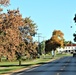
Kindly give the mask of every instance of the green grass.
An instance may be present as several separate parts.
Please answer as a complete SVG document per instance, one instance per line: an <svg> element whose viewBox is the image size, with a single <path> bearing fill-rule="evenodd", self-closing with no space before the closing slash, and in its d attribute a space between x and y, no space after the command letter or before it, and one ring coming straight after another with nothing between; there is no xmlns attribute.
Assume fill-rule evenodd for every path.
<svg viewBox="0 0 76 75"><path fill-rule="evenodd" d="M0 70L0 74L4 74L8 72L12 72L11 71L23 68L25 67L18 66L14 66L12 67L5 67L1 69Z"/></svg>
<svg viewBox="0 0 76 75"><path fill-rule="evenodd" d="M72 54L68 53L64 54L57 54L56 57L61 57L68 56L72 56Z"/></svg>
<svg viewBox="0 0 76 75"><path fill-rule="evenodd" d="M71 56L71 54L55 54L57 55L53 58L51 57L53 56L46 54L48 55L42 56L40 58L32 60L22 61L22 65L20 66L18 65L18 61L12 62L0 62L0 74L2 74L14 71L19 69L26 68L32 65L39 65L47 63L47 62L53 60L51 59L57 59L61 57L67 56Z"/></svg>

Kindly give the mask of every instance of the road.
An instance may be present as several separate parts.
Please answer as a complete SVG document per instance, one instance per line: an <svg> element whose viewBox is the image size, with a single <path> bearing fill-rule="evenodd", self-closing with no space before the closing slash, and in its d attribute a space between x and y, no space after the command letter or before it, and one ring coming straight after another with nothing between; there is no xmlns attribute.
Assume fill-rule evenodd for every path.
<svg viewBox="0 0 76 75"><path fill-rule="evenodd" d="M76 75L76 57L68 56L66 57L64 57L62 58L48 63L40 66L39 67L35 67L27 70L21 71L23 72L18 72L11 75Z"/></svg>

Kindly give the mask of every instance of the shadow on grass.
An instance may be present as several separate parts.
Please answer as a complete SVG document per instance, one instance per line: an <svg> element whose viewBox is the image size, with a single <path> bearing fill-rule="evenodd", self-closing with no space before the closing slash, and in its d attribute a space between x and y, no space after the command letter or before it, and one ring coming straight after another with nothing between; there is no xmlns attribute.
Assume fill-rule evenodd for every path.
<svg viewBox="0 0 76 75"><path fill-rule="evenodd" d="M0 65L0 67L9 67L18 66L20 65ZM19 66L27 66L25 67L30 66L33 64L23 64Z"/></svg>
<svg viewBox="0 0 76 75"><path fill-rule="evenodd" d="M47 64L49 62L38 62L40 63L32 64L21 64L20 66L27 67L34 65L36 65ZM12 67L17 66L17 67L20 65L0 65L0 67Z"/></svg>
<svg viewBox="0 0 76 75"><path fill-rule="evenodd" d="M26 67L34 65L45 64L47 64L47 62L39 62L41 63L31 64L22 64L19 66L25 66ZM18 66L20 65L0 65L0 67L11 67Z"/></svg>

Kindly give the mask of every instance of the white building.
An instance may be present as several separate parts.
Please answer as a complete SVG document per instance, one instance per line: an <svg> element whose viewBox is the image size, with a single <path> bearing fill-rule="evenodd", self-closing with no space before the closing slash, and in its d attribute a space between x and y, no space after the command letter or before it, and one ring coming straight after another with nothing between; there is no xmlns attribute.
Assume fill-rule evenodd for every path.
<svg viewBox="0 0 76 75"><path fill-rule="evenodd" d="M57 48L58 52L76 52L76 44L69 44L63 48Z"/></svg>

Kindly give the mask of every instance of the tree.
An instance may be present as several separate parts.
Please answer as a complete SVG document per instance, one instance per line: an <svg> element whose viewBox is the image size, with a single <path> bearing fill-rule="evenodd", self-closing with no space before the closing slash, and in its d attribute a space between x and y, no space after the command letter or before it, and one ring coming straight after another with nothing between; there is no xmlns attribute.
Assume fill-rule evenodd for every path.
<svg viewBox="0 0 76 75"><path fill-rule="evenodd" d="M32 23L34 22L29 18L31 17L27 17L23 20L24 22L24 26L19 27L20 32L21 30L22 37L25 41L29 42L33 41L33 36L35 36L35 35L37 32L36 33L37 29L36 23Z"/></svg>
<svg viewBox="0 0 76 75"><path fill-rule="evenodd" d="M40 54L45 54L45 41L43 40L40 44L39 49L40 47Z"/></svg>
<svg viewBox="0 0 76 75"><path fill-rule="evenodd" d="M74 38L74 42L76 42L76 33L73 34ZM76 13L75 16L73 19L76 24Z"/></svg>
<svg viewBox="0 0 76 75"><path fill-rule="evenodd" d="M75 33L73 34L74 38L74 42L76 42L76 34Z"/></svg>
<svg viewBox="0 0 76 75"><path fill-rule="evenodd" d="M0 13L0 58L3 56L7 57L7 59L11 61L17 59L19 60L19 64L21 65L21 57L26 54L30 56L31 57L36 58L37 56L37 45L34 41L33 43L33 35L34 37L36 33L36 29L37 27L35 23L33 23L33 21L29 18L31 17L22 18L22 14L21 16L19 9L15 10L7 10L7 13ZM8 6L10 2L10 0L0 0L0 5L3 6ZM1 12L3 10L1 9L0 9Z"/></svg>
<svg viewBox="0 0 76 75"><path fill-rule="evenodd" d="M56 50L57 47L59 47L63 46L63 36L64 34L59 30L54 30L52 34L52 37L48 40L45 42L45 51L48 52L52 50Z"/></svg>
<svg viewBox="0 0 76 75"><path fill-rule="evenodd" d="M3 5L4 6L8 6L10 2L10 0L0 0L0 5L2 6Z"/></svg>
<svg viewBox="0 0 76 75"><path fill-rule="evenodd" d="M76 33L73 34L74 38L74 42L76 42ZM76 24L76 13L75 16L73 19L75 22Z"/></svg>
<svg viewBox="0 0 76 75"><path fill-rule="evenodd" d="M76 24L76 13L75 16L73 19L75 22Z"/></svg>
<svg viewBox="0 0 76 75"><path fill-rule="evenodd" d="M26 55L30 58L31 57L32 58L36 58L37 56L37 46L35 42L33 42L33 36L35 36L35 35L37 32L36 33L37 29L36 23L33 23L35 22L31 20L30 17L26 17L23 21L24 21L24 26L19 27L20 33L21 31L22 38L27 46L26 47L26 51L27 49Z"/></svg>
<svg viewBox="0 0 76 75"><path fill-rule="evenodd" d="M24 49L20 49L23 47L24 44L22 40L20 32L18 28L20 27L18 26L23 26L24 24L21 14L20 14L18 9L16 10L8 10L7 13L5 13L1 14L1 18L0 19L2 19L2 21L0 23L0 37L1 43L0 44L2 52L0 53L4 53L2 54L6 56L8 60L14 60L15 57L16 59L17 54L16 56L16 52L21 53L21 54L24 53ZM21 45L22 43L23 45Z"/></svg>
<svg viewBox="0 0 76 75"><path fill-rule="evenodd" d="M0 6L7 6L10 4L10 0L0 0ZM0 12L4 10L0 7Z"/></svg>
<svg viewBox="0 0 76 75"><path fill-rule="evenodd" d="M69 44L73 44L73 42L72 41L68 41L64 40L64 46L68 45Z"/></svg>
<svg viewBox="0 0 76 75"><path fill-rule="evenodd" d="M0 60L1 62L1 57L2 57L4 52L6 51L3 50L3 46L2 43L4 39L3 37L5 37L6 33L4 31L0 30ZM10 0L0 0L0 6L4 6L8 6L10 2ZM0 7L0 28L1 28L3 21L3 14L1 14L1 10L2 11L4 10Z"/></svg>

